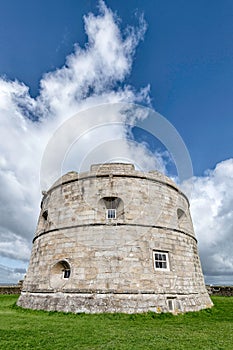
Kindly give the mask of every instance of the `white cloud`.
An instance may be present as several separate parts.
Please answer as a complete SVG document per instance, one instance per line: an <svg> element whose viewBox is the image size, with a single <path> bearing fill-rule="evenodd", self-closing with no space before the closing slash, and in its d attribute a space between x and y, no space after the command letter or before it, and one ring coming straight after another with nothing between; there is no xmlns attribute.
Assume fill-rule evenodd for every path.
<svg viewBox="0 0 233 350"><path fill-rule="evenodd" d="M32 239L39 210L40 195L40 164L48 142L54 134L55 130L74 114L100 104L124 102L150 103L148 86L137 92L130 86L123 84L126 77L130 74L135 51L146 30L146 25L142 17L137 28L128 28L123 35L119 29L117 17L100 1L100 15L90 14L84 18L88 42L84 49L76 46L73 54L67 57L65 66L44 76L41 81L41 89L37 98L31 97L27 86L19 82L0 79L0 128L1 132L0 153L0 184L1 188L0 205L0 255L4 261L7 257L19 262L29 259ZM191 208L205 274L232 274L232 254L233 245L232 240L233 229L232 225L233 191L232 187L233 159L218 164L215 170L209 172L203 177L193 179L193 196L191 200ZM87 143L82 140L78 146L79 159L75 148L68 152L64 165L64 171L81 161L92 153L91 160L119 159L119 154L123 160L132 160L144 168L156 168L165 171L164 159L160 153L150 154L145 146L126 141L126 130L121 126L117 128L111 125L102 130L100 139L91 133L87 137L91 137L90 150L86 150ZM102 149L104 142L118 143L118 154L108 153L110 148ZM12 269L0 266L3 275L8 274L8 279L17 277ZM88 129L93 126L84 118L79 126ZM104 154L105 159L100 159L99 154ZM119 139L123 140L120 144Z"/></svg>
<svg viewBox="0 0 233 350"><path fill-rule="evenodd" d="M40 165L47 143L57 128L66 120L78 112L103 103L134 102L149 102L149 87L144 88L137 92L131 87L122 83L130 73L135 49L145 32L147 26L141 17L137 28L129 28L122 34L118 26L118 20L111 10L105 6L104 2L99 1L100 13L97 17L91 14L84 18L85 26L88 41L84 49L76 45L73 53L67 57L65 66L53 72L45 74L40 83L41 89L37 98L32 98L29 93L29 88L19 81L9 81L0 77L0 128L1 132L0 155L0 184L1 188L0 205L0 256L22 260L29 259L31 242L38 215L40 198ZM121 134L122 139L125 135L124 127L117 131L110 126L105 132L101 134L103 142L109 138L113 140ZM87 151L85 142L78 151L83 154ZM81 120L82 125L86 123L86 129L91 128L87 120Z"/></svg>
<svg viewBox="0 0 233 350"><path fill-rule="evenodd" d="M88 37L88 43L83 50L77 44L75 47L75 52L67 57L66 65L57 71L46 74L41 82L41 94L39 100L46 106L48 111L56 116L56 119L60 118L64 121L64 115L71 116L81 109L102 103L125 101L130 102L145 99L145 90L143 89L138 94L133 92L132 88L128 86L116 89L116 84L124 81L126 77L131 71L133 56L135 49L139 42L143 38L146 28L145 22L142 17L138 28L131 28L126 35L122 35L117 24L117 19L108 7L100 0L100 14L97 16L90 14L84 17L85 27L86 33Z"/></svg>
<svg viewBox="0 0 233 350"><path fill-rule="evenodd" d="M25 277L26 269L24 268L10 268L6 266L0 264L0 274L1 278L0 285L3 284L1 285L7 284L5 285L12 284L16 284Z"/></svg>
<svg viewBox="0 0 233 350"><path fill-rule="evenodd" d="M24 238L20 236L21 232L15 234L11 232L7 231L3 232L2 230L1 234L0 251L1 256L16 260L27 261L30 253L30 250L27 244L27 240Z"/></svg>
<svg viewBox="0 0 233 350"><path fill-rule="evenodd" d="M199 248L203 269L207 279L213 282L213 276L224 275L232 275L232 285L233 281L233 257L232 253L233 249L233 167L233 159L228 159L217 164L214 170L210 170L202 177L194 177L192 180L192 196L190 201L194 227L199 244ZM224 277L222 277L221 283L224 283ZM219 277L216 281L220 281Z"/></svg>

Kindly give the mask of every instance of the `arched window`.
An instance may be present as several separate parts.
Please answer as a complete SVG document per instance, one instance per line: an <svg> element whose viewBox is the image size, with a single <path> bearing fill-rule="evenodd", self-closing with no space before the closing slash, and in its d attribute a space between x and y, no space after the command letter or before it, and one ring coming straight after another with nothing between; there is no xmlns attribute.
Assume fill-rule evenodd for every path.
<svg viewBox="0 0 233 350"><path fill-rule="evenodd" d="M185 213L182 209L178 208L177 211L177 216L178 220L180 220L184 218L185 217Z"/></svg>
<svg viewBox="0 0 233 350"><path fill-rule="evenodd" d="M53 275L59 276L65 279L68 279L70 276L71 271L69 263L65 260L64 260L57 262L53 267L51 271Z"/></svg>
<svg viewBox="0 0 233 350"><path fill-rule="evenodd" d="M113 197L103 197L99 202L99 208L102 212L103 209L105 211L106 219L110 220L112 219L116 219L122 216L124 211L124 206L123 202L121 198L112 196Z"/></svg>
<svg viewBox="0 0 233 350"><path fill-rule="evenodd" d="M46 222L48 218L48 210L46 210L42 213L42 217L43 217Z"/></svg>
<svg viewBox="0 0 233 350"><path fill-rule="evenodd" d="M188 217L186 213L183 209L179 208L177 210L177 220L178 228L182 230L187 229L188 229L189 225L188 224Z"/></svg>

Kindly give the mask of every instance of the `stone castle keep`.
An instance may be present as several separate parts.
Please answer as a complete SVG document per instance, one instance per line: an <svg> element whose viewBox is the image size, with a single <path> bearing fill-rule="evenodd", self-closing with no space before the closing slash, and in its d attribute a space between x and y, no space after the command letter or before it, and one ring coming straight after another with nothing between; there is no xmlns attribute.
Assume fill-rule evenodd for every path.
<svg viewBox="0 0 233 350"><path fill-rule="evenodd" d="M63 311L78 313L120 312L135 313L150 311L159 312L179 312L196 311L213 305L205 288L189 207L189 202L173 181L157 171L144 172L136 171L132 164L113 163L93 165L89 172L80 173L70 172L60 178L44 195L41 205L41 211L34 239L30 262L18 305L26 308Z"/></svg>

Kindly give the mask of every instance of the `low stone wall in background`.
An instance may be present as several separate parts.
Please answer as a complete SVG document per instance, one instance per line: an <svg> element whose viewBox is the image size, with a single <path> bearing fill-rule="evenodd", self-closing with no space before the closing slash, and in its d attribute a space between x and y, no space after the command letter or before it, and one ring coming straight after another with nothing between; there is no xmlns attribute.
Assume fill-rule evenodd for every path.
<svg viewBox="0 0 233 350"><path fill-rule="evenodd" d="M217 286L207 285L206 287L208 292L211 297L211 295L228 296L233 296L233 286Z"/></svg>
<svg viewBox="0 0 233 350"><path fill-rule="evenodd" d="M21 285L15 285L11 286L0 286L0 294L20 294L21 290Z"/></svg>

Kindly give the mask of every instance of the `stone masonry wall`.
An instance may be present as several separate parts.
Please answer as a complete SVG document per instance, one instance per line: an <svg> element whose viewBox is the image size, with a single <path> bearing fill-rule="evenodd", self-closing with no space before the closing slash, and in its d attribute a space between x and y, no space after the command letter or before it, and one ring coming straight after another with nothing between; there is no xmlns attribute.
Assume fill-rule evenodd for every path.
<svg viewBox="0 0 233 350"><path fill-rule="evenodd" d="M24 307L83 312L142 312L150 310L157 311L187 311L198 310L212 305L205 288L200 262L187 199L170 179L157 172L146 173L135 171L132 164L105 164L92 167L90 172L79 174L72 172L67 174L57 181L43 198L42 207L34 240L30 263L19 302ZM106 210L103 206L104 198L119 198L121 209L117 211L117 219L107 219ZM169 268L165 269L155 269L154 251L166 252ZM69 267L69 278L65 278L61 269L62 264Z"/></svg>

